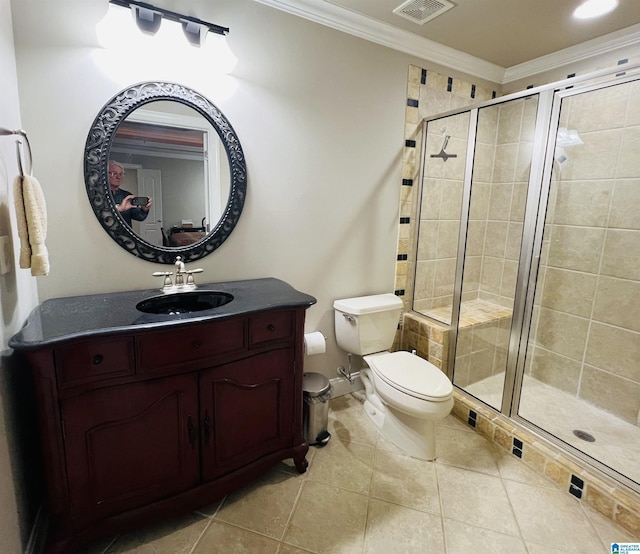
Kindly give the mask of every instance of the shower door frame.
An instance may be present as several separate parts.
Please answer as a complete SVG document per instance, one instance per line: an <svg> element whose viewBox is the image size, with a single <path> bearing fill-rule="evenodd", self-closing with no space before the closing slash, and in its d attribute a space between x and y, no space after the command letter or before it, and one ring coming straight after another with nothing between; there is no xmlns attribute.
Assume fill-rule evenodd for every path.
<svg viewBox="0 0 640 554"><path fill-rule="evenodd" d="M636 73L629 74L629 70L622 72L618 70L611 79L596 83L588 83L581 86L554 90L549 133L545 154L537 219L533 233L532 255L533 261L524 292L524 314L523 326L519 339L517 359L513 374L514 381L512 386L510 410L502 412L525 427L535 431L542 431L548 440L568 451L580 460L596 467L604 473L638 491L639 484L618 471L554 435L545 429L526 419L518 414L522 391L526 360L538 282L538 278L544 235L544 229L547 216L549 195L553 184L551 181L558 128L563 100L581 94L640 80L640 74ZM503 391L503 408L506 395L506 387ZM636 64L629 69L636 69L640 64Z"/></svg>
<svg viewBox="0 0 640 554"><path fill-rule="evenodd" d="M616 479L637 489L638 484L517 414L521 396L525 361L531 327L544 230L545 225L562 100L571 96L640 79L638 71L639 63L601 70L548 84L426 117L422 121L422 159L418 197L422 199L425 175L425 160L427 149L427 131L429 122L469 112L469 125L457 254L449 339L449 351L446 373L453 383L456 349L458 336L471 195L478 114L480 109L528 97L538 97L535 129L532 147L531 162L514 300L500 412L534 432L543 432L544 437L582 461L595 466L609 476L615 471ZM419 228L414 237L414 253L418 251ZM417 221L420 221L421 200L419 201ZM416 260L414 267L414 284L418 265ZM607 76L605 81L590 82Z"/></svg>
<svg viewBox="0 0 640 554"><path fill-rule="evenodd" d="M449 351L446 375L453 381L454 366L459 326L459 319L462 300L462 290L470 208L476 135L479 110L515 100L538 97L538 102L529 176L527 188L527 196L514 297L514 302L500 412L509 416L512 414L517 362L520 349L529 277L532 272L533 246L534 235L539 210L545 158L550 129L549 128L554 95L559 86L575 80L569 79L562 82L530 89L495 99L430 117L424 119L423 140L424 149L426 153L427 124L431 121L467 112L470 112L465 174L464 179L455 277L449 340ZM422 186L425 179L421 179Z"/></svg>

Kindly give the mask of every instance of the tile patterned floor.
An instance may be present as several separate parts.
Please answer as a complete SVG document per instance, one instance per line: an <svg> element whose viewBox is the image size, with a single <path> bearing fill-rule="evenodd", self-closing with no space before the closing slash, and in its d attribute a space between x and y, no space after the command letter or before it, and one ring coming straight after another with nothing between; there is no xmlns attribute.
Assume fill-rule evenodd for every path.
<svg viewBox="0 0 640 554"><path fill-rule="evenodd" d="M426 463L406 456L379 435L364 414L358 398L348 395L331 400L329 430L333 436L326 448L310 450L308 472L299 476L289 464L281 463L258 482L188 516L89 546L86 553L220 553L301 554L306 552L340 554L438 553L455 554L510 553L547 554L551 552L610 553L610 542L639 542L640 537L633 537L523 465L518 459L500 450L451 415L437 427L438 460Z"/></svg>

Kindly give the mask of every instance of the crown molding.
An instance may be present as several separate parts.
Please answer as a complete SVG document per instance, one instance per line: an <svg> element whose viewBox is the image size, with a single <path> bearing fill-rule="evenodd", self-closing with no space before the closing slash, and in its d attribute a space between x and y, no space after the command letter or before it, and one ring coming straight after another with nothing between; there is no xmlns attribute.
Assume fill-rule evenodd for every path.
<svg viewBox="0 0 640 554"><path fill-rule="evenodd" d="M504 77L504 68L471 55L378 21L322 0L254 0L254 1L352 35L459 71L474 76L496 83L501 83Z"/></svg>
<svg viewBox="0 0 640 554"><path fill-rule="evenodd" d="M640 48L640 23L617 32L611 33L553 53L535 59L506 69L504 76L503 84L589 59L596 56L611 53L622 48L635 46Z"/></svg>
<svg viewBox="0 0 640 554"><path fill-rule="evenodd" d="M640 24L523 63L509 68L505 68L409 32L370 18L323 0L253 0L260 3L320 24L446 67L499 84L504 84L614 51L629 46L640 46Z"/></svg>

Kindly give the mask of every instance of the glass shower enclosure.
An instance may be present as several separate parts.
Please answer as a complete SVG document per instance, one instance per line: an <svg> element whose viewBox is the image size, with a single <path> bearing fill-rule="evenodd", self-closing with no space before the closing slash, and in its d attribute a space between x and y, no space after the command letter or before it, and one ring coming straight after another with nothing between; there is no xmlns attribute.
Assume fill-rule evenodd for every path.
<svg viewBox="0 0 640 554"><path fill-rule="evenodd" d="M419 224L417 233L413 310L451 327L448 371L454 385L506 415L517 420L633 488L640 491L640 104L640 76L633 66L620 73L604 71L534 89L425 119Z"/></svg>

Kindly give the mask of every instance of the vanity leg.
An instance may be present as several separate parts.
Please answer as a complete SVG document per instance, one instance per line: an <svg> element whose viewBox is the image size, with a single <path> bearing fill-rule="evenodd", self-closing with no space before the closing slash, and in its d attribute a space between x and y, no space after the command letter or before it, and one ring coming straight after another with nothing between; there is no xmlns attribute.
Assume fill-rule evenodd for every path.
<svg viewBox="0 0 640 554"><path fill-rule="evenodd" d="M308 467L308 462L304 456L302 460L296 459L294 457L294 461L296 469L300 474L305 473Z"/></svg>
<svg viewBox="0 0 640 554"><path fill-rule="evenodd" d="M308 444L306 442L294 448L293 459L296 469L300 474L305 473L309 465L306 459L306 453L308 452L309 448Z"/></svg>

